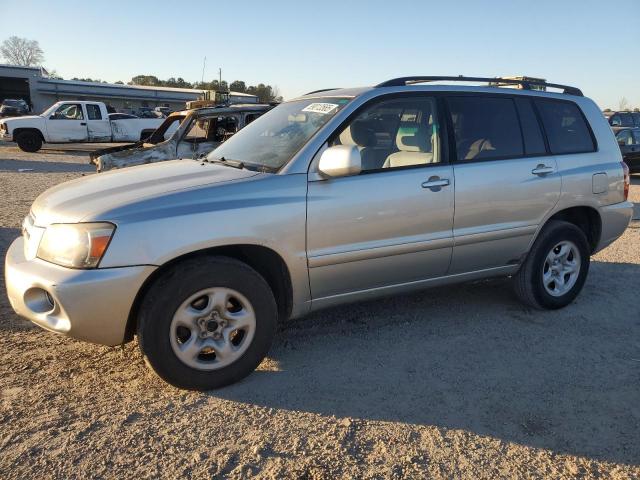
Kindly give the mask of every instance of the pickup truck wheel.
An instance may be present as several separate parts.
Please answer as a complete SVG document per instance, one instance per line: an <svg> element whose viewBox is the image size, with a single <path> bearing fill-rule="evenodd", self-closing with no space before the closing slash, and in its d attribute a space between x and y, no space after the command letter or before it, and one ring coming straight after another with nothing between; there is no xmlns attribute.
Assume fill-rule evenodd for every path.
<svg viewBox="0 0 640 480"><path fill-rule="evenodd" d="M277 309L273 293L263 277L244 263L225 257L206 257L187 260L176 265L159 277L146 294L141 304L137 328L139 344L146 361L161 378L179 388L194 390L210 390L236 382L248 375L256 368L267 354L273 339L277 322Z"/></svg>
<svg viewBox="0 0 640 480"><path fill-rule="evenodd" d="M580 292L586 279L590 263L590 249L585 234L576 226L567 222L554 220L544 227L520 269L513 279L515 292L521 301L533 307L541 309L559 309L571 303Z"/></svg>
<svg viewBox="0 0 640 480"><path fill-rule="evenodd" d="M42 146L42 139L37 133L33 132L23 132L18 134L16 138L16 142L21 150L32 153L40 150Z"/></svg>

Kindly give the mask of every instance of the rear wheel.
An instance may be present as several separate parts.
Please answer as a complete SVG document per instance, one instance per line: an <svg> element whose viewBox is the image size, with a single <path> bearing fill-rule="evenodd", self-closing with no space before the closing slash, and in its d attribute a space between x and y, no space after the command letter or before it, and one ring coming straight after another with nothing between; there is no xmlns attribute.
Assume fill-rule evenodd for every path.
<svg viewBox="0 0 640 480"><path fill-rule="evenodd" d="M159 376L176 387L197 390L209 390L233 383L250 374L266 356L274 335L277 321L277 311L273 293L264 279L250 267L233 259L222 257L206 257L186 261L175 266L160 277L147 293L141 305L137 331L140 347L148 363Z"/></svg>
<svg viewBox="0 0 640 480"><path fill-rule="evenodd" d="M18 134L16 138L16 142L21 150L32 153L40 150L42 146L42 139L38 133L32 132L23 132Z"/></svg>
<svg viewBox="0 0 640 480"><path fill-rule="evenodd" d="M553 220L546 225L535 242L527 258L513 279L515 292L521 301L536 308L545 309L556 309L564 307L573 301L580 292L586 279L590 263L590 250L588 242L582 230L568 222Z"/></svg>

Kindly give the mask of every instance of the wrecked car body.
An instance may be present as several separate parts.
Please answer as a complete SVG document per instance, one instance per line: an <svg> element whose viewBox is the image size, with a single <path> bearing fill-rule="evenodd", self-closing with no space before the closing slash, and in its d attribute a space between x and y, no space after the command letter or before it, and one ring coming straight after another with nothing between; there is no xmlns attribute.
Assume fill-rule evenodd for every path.
<svg viewBox="0 0 640 480"><path fill-rule="evenodd" d="M98 150L90 154L90 163L95 164L98 172L138 165L182 158L197 158L211 151L236 132L272 108L272 105L260 104L246 104L221 107L202 108L172 113L147 140L125 145Z"/></svg>

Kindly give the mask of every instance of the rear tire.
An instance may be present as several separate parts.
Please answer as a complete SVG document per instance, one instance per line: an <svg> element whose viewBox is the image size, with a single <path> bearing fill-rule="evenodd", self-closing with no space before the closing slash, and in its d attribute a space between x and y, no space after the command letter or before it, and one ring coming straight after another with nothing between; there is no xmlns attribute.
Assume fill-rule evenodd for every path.
<svg viewBox="0 0 640 480"><path fill-rule="evenodd" d="M568 222L552 220L543 229L534 243L532 248L520 269L513 278L514 289L517 296L523 303L538 309L556 309L563 308L574 300L580 292L586 279L589 268L591 251L585 234L576 226Z"/></svg>
<svg viewBox="0 0 640 480"><path fill-rule="evenodd" d="M176 265L159 277L144 297L139 312L137 330L139 345L147 363L162 379L177 387L192 390L209 390L235 383L250 374L266 356L273 340L277 323L277 309L273 293L264 278L244 263L227 257L213 256L190 259Z"/></svg>
<svg viewBox="0 0 640 480"><path fill-rule="evenodd" d="M32 153L36 152L40 150L42 146L42 139L38 133L32 132L23 132L18 134L16 138L16 142L21 150L27 152Z"/></svg>

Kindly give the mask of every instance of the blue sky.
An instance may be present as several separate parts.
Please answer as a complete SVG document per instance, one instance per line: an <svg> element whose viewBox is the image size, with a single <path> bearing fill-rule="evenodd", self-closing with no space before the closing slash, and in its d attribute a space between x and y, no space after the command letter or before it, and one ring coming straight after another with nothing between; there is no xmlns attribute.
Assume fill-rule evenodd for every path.
<svg viewBox="0 0 640 480"><path fill-rule="evenodd" d="M60 1L0 0L3 19L0 41L12 34L38 40L45 53L45 67L55 70L65 78L86 77L127 81L136 74L152 74L164 79L173 76L196 82L201 78L203 57L207 57L205 79L217 78L217 68L222 67L224 79L277 85L282 95L289 98L317 88L370 85L392 77L408 75L529 75L578 86L603 107L616 108L621 97L626 97L631 107L640 107L640 0L565 0L347 1L324 0L320 2L245 0L241 2L187 1Z"/></svg>

